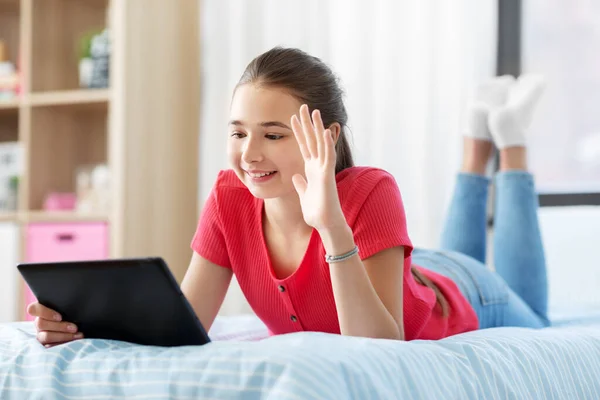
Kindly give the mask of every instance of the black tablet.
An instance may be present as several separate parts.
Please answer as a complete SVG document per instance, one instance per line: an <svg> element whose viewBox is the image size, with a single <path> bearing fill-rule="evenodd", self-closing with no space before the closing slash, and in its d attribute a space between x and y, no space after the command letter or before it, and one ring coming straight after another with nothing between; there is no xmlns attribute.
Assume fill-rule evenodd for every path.
<svg viewBox="0 0 600 400"><path fill-rule="evenodd" d="M211 342L209 337L167 266L162 258L137 258L133 259L122 259L43 263L24 263L16 266L40 303L60 313L64 321L74 322L86 338L112 339L145 345L166 346L201 345Z"/></svg>

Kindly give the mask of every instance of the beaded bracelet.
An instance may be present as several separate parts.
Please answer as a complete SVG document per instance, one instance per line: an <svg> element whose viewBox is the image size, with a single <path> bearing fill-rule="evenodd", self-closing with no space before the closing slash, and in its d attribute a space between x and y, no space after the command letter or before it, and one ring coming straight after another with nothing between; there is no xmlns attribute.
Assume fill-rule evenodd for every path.
<svg viewBox="0 0 600 400"><path fill-rule="evenodd" d="M326 262L329 263L335 263L344 261L353 256L359 252L358 246L355 245L354 249L344 254L336 256L326 255L325 256Z"/></svg>

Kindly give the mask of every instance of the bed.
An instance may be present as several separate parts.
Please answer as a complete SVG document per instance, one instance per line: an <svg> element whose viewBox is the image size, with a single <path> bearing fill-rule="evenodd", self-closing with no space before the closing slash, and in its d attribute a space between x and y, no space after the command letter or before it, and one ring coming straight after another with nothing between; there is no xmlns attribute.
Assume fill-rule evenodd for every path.
<svg viewBox="0 0 600 400"><path fill-rule="evenodd" d="M264 326L255 317L219 317L210 333L214 341L207 346L171 348L141 346L115 341L86 339L46 350L35 340L32 323L26 322L0 325L0 398L4 400L17 399L314 399L524 399L600 399L600 313L592 318L580 318L576 321L564 321L558 326L537 331L519 328L497 328L458 335L438 341L419 341L405 342L348 337L310 332L268 337Z"/></svg>

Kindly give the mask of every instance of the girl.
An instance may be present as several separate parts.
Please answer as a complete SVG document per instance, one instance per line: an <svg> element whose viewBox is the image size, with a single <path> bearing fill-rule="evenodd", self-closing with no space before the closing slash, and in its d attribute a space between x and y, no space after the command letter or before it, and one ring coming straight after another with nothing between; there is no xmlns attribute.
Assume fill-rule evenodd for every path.
<svg viewBox="0 0 600 400"><path fill-rule="evenodd" d="M464 140L464 161L442 237L442 250L414 250L408 235L402 200L393 176L380 169L354 166L346 134L347 115L335 75L322 61L296 49L274 48L250 62L233 94L228 127L228 156L232 169L220 173L204 207L191 246L194 252L181 288L207 330L211 328L234 273L253 310L274 335L300 331L316 331L396 340L437 339L476 329L504 326L548 327L545 260L536 216L537 200L532 176L526 172L525 133L542 88L540 79L530 76L515 81L509 77L496 78L481 87L469 112L468 128ZM497 274L485 268L486 206L489 180L483 175L492 152L492 139L500 150L500 172L496 175L497 199L494 253ZM35 302L27 309L36 319L39 341L47 346L83 337L75 325L62 321L59 314Z"/></svg>

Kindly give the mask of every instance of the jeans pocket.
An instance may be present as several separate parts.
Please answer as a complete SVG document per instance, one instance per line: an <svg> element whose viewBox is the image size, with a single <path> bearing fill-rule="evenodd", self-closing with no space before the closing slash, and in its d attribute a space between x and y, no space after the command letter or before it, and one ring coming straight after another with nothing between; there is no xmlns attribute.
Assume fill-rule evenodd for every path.
<svg viewBox="0 0 600 400"><path fill-rule="evenodd" d="M474 259L461 253L446 251L436 251L437 254L444 257L451 266L459 272L460 279L465 281L466 286L474 289L482 306L504 304L508 303L509 297L509 288L503 279L485 265Z"/></svg>

